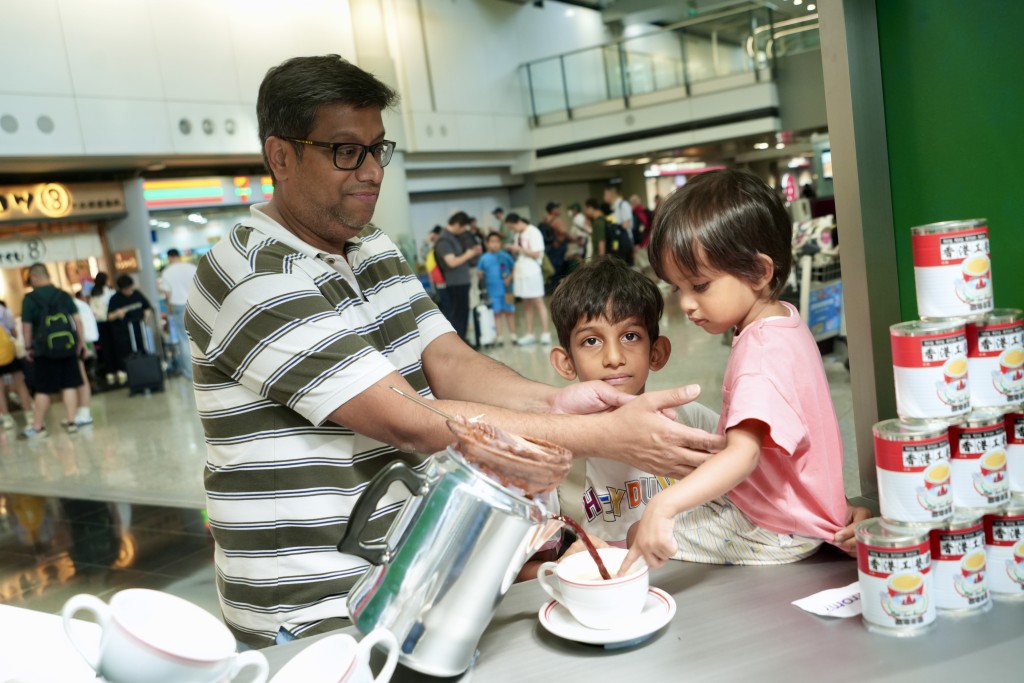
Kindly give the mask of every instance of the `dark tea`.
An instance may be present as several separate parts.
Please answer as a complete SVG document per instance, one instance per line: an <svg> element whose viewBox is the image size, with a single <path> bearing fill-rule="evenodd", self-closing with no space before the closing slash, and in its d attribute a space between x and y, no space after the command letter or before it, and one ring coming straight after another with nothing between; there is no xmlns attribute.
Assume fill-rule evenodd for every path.
<svg viewBox="0 0 1024 683"><path fill-rule="evenodd" d="M570 527L584 543L590 555L596 564L601 576L605 580L611 580L612 577L606 568L594 545L582 528L576 521L564 515L559 515L554 518Z"/></svg>

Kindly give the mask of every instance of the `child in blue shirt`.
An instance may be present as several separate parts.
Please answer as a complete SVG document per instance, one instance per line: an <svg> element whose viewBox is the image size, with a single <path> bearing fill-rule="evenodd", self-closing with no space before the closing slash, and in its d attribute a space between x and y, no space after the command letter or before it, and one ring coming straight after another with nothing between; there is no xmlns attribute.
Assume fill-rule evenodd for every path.
<svg viewBox="0 0 1024 683"><path fill-rule="evenodd" d="M495 315L495 322L498 334L501 335L501 321L504 320L510 343L515 341L514 305L512 296L505 297L511 293L510 288L515 261L511 255L502 248L502 236L496 232L491 232L486 239L486 253L481 256L477 268L485 284L491 308Z"/></svg>

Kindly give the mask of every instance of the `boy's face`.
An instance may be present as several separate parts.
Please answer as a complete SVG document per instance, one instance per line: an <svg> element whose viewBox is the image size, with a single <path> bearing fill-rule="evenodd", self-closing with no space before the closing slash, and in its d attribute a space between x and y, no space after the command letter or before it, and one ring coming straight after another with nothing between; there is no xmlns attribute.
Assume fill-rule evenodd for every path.
<svg viewBox="0 0 1024 683"><path fill-rule="evenodd" d="M639 318L631 318L612 324L605 316L587 321L580 321L573 330L569 342L569 348L556 347L552 349L550 359L554 368L564 379L585 381L598 380L605 382L628 394L638 395L643 393L649 372L660 370L666 363L670 354L671 345L666 337L661 336L652 344L647 331Z"/></svg>
<svg viewBox="0 0 1024 683"><path fill-rule="evenodd" d="M487 249L490 253L495 253L501 250L502 243L501 238L494 236L488 238L486 243Z"/></svg>

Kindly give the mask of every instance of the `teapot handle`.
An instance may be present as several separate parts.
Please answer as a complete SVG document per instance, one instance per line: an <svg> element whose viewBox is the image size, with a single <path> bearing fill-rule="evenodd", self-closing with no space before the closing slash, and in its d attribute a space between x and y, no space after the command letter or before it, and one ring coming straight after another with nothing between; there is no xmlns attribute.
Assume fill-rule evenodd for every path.
<svg viewBox="0 0 1024 683"><path fill-rule="evenodd" d="M337 546L339 552L360 557L375 565L381 565L384 560L384 554L388 548L386 543L368 544L363 542L360 537L361 532L375 511L380 500L386 494L392 483L401 481L414 496L426 482L427 477L416 472L404 463L395 461L375 475L355 504L346 526L345 532Z"/></svg>

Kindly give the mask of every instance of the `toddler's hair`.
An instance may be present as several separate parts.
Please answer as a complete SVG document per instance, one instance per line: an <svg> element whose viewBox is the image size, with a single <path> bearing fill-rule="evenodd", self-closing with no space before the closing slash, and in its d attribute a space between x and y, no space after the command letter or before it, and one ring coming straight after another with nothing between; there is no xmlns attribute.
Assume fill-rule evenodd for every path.
<svg viewBox="0 0 1024 683"><path fill-rule="evenodd" d="M698 174L665 200L654 218L649 246L650 263L658 276L667 281L665 264L671 262L686 274L700 275L702 265L754 283L763 277L765 270L759 254L767 255L775 266L767 288L769 298L777 300L787 281L792 265L792 224L781 199L768 185L752 173L734 170L719 170Z"/></svg>
<svg viewBox="0 0 1024 683"><path fill-rule="evenodd" d="M571 353L570 341L573 329L580 323L604 317L614 324L632 317L638 318L648 333L651 343L659 337L659 323L664 307L664 299L656 284L644 275L632 269L620 259L602 255L587 261L564 278L552 295L550 303L551 314L561 346Z"/></svg>

